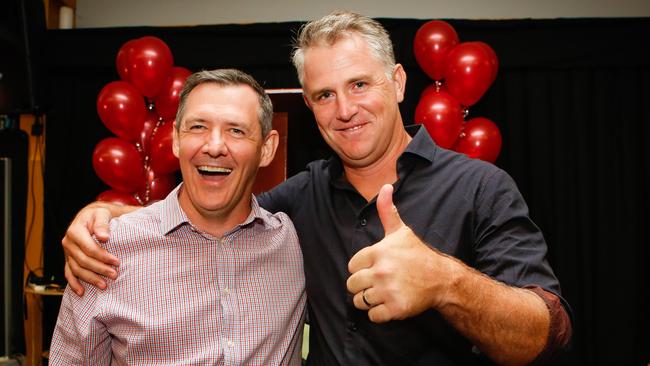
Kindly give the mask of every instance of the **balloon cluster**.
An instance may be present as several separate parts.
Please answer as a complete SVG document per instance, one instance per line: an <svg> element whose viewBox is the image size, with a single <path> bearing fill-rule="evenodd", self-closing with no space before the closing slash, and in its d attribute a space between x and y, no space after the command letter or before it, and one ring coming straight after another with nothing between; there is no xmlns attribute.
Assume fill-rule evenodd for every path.
<svg viewBox="0 0 650 366"><path fill-rule="evenodd" d="M175 117L183 84L191 72L185 68L174 66L172 53L166 43L160 39L152 36L147 36L127 41L119 50L116 60L116 67L121 80L110 82L102 88L97 99L97 110L101 120L109 130L117 136L104 139L97 144L93 153L93 167L99 178L111 188L101 193L97 200L136 205L144 205L151 201L164 198L173 188L176 182L174 171L179 170L179 164L172 151L173 121Z"/></svg>
<svg viewBox="0 0 650 366"><path fill-rule="evenodd" d="M454 150L465 154L472 158L476 158L491 162L495 162L501 150L502 138L499 130L495 123L486 118L478 117L465 121L469 107L476 103L484 94L496 78L498 67L498 60L496 54L490 46L482 42L467 42L459 43L459 38L453 27L444 21L432 20L422 25L417 32L414 41L414 51L417 62L423 70L435 82L423 91L415 112L415 122L423 124L436 143L441 147Z"/></svg>

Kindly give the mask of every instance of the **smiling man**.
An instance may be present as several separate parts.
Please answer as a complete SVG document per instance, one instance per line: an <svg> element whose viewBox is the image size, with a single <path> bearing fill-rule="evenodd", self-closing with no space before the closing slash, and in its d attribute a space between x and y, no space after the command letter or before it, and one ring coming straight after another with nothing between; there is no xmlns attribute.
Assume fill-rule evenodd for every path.
<svg viewBox="0 0 650 366"><path fill-rule="evenodd" d="M271 214L260 207L252 194L252 187L258 168L270 164L278 144L278 133L271 129L272 105L268 96L252 77L240 71L228 69L199 72L188 78L181 95L175 126L173 150L180 162L183 181L165 200L110 221L111 237L102 247L123 259L118 274L106 292L90 288L82 298L66 288L50 351L50 364L131 365L225 364L297 365L301 363L302 324L305 305L303 262L295 229L284 213Z"/></svg>
<svg viewBox="0 0 650 366"><path fill-rule="evenodd" d="M460 365L553 363L553 356L565 350L571 337L569 306L560 295L560 286L546 258L547 247L542 233L529 216L527 206L510 175L495 166L437 146L422 126L405 126L399 108L406 89L406 74L401 64L395 62L392 44L386 30L374 19L350 12L335 12L305 25L298 34L292 57L307 104L314 114L320 133L337 156L308 164L307 169L258 197L260 205L272 212L285 211L293 221L300 237L309 301L310 341L308 365ZM91 207L79 212L63 241L67 256L66 277L74 289L83 293L75 275L103 288L111 288L92 271L113 277L117 274L106 263L119 264L118 259L97 247L91 239L89 230L99 239L106 238L106 217L129 210L115 205L98 209Z"/></svg>

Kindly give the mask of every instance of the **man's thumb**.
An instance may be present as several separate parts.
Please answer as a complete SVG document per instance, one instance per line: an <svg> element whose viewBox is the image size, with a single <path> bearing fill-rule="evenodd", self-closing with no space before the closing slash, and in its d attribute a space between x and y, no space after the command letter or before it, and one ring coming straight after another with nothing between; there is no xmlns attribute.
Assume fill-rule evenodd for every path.
<svg viewBox="0 0 650 366"><path fill-rule="evenodd" d="M110 228L109 224L111 217L111 213L107 210L98 210L95 213L91 228L91 234L95 235L96 239L102 242L106 242L110 236Z"/></svg>
<svg viewBox="0 0 650 366"><path fill-rule="evenodd" d="M392 195L393 193L393 186L389 184L384 184L381 188L378 195L376 203L379 217L385 230L385 235L388 235L394 232L404 225L400 217L396 207L393 203Z"/></svg>

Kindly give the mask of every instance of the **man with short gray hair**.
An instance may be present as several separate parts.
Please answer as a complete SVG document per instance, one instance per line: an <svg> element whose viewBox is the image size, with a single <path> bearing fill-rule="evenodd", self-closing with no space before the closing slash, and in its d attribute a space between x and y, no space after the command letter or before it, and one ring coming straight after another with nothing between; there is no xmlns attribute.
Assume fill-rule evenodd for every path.
<svg viewBox="0 0 650 366"><path fill-rule="evenodd" d="M179 365L183 364L220 365L300 365L304 308L306 300L302 258L295 230L289 218L283 213L272 214L260 207L251 191L258 168L270 164L278 144L278 133L271 129L272 105L268 96L252 77L238 70L226 69L198 72L189 77L181 94L172 148L180 163L183 182L163 200L110 221L111 238L103 244L104 249L121 258L119 274L104 292L90 286L85 296L80 297L68 287L64 295L50 350L50 365Z"/></svg>

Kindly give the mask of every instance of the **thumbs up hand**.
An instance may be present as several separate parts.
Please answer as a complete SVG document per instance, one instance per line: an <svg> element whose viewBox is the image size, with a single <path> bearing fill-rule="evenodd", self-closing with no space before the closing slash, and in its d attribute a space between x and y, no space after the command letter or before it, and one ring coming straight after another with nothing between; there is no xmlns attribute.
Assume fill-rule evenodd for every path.
<svg viewBox="0 0 650 366"><path fill-rule="evenodd" d="M388 184L380 189L376 203L379 217L385 230L385 237L380 241L359 251L351 259L347 267L351 274L347 282L348 291L354 295L354 304L358 309L367 310L370 320L378 323L407 318L416 315L441 303L448 283L450 259L422 242L402 220L392 200L393 186Z"/></svg>
<svg viewBox="0 0 650 366"><path fill-rule="evenodd" d="M392 195L393 193L393 185L387 184L380 189L376 203L378 214L385 232L385 237L403 228L407 228L408 229L401 219L396 207L393 203Z"/></svg>

